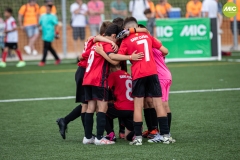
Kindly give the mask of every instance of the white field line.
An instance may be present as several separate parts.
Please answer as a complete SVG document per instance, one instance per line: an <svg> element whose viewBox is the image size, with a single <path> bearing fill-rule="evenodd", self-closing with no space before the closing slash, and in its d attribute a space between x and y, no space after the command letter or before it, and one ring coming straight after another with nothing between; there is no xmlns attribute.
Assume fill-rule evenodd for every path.
<svg viewBox="0 0 240 160"><path fill-rule="evenodd" d="M76 97L74 96L68 96L64 97L53 97L39 98L35 98L19 99L12 99L4 100L0 100L0 103L15 102L19 102L32 101L36 101L53 100L60 100L73 99ZM192 93L199 93L210 92L214 92L231 91L240 91L240 88L223 88L221 89L213 89L197 90L190 90L174 91L170 91L171 94L175 94Z"/></svg>

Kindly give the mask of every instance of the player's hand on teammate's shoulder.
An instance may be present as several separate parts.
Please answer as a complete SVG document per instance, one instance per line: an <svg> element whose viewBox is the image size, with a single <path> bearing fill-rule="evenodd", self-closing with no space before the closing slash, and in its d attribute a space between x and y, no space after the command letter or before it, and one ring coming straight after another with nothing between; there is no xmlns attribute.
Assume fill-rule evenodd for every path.
<svg viewBox="0 0 240 160"><path fill-rule="evenodd" d="M143 56L144 58L144 53L142 52L137 53L137 50L136 50L132 53L131 58L131 60L133 60L137 61L142 60Z"/></svg>
<svg viewBox="0 0 240 160"><path fill-rule="evenodd" d="M102 54L104 52L102 44L98 45L100 44L96 44L96 46L95 50L98 54Z"/></svg>

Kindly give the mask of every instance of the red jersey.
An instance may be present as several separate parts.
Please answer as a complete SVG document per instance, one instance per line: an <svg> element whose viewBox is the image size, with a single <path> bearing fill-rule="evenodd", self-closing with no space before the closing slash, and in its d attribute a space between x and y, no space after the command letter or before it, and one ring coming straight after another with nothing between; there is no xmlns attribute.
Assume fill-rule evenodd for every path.
<svg viewBox="0 0 240 160"><path fill-rule="evenodd" d="M137 54L139 52L143 52L145 56L141 61L131 61L132 65L131 68L133 80L135 80L139 78L146 77L152 75L157 74L157 70L156 65L153 54L152 49L152 48L156 48L159 49L162 45L154 38L150 35L145 33L134 33L136 34L132 34L123 40L119 50L118 53L124 55L130 55L135 51L137 50Z"/></svg>
<svg viewBox="0 0 240 160"><path fill-rule="evenodd" d="M88 63L87 66L84 77L83 81L83 85L88 85L108 88L107 81L108 83L107 79L109 72L108 62L99 54L95 52L95 48L98 43L102 45L103 47L104 52L108 54L114 52L110 43L100 42L98 42L91 47L90 54L87 63Z"/></svg>
<svg viewBox="0 0 240 160"><path fill-rule="evenodd" d="M110 74L108 80L109 87L113 92L113 94L116 99L116 100L114 103L115 108L119 110L134 110L134 104L133 99L131 95L132 93L132 79L130 75L126 72L122 70L120 70Z"/></svg>
<svg viewBox="0 0 240 160"><path fill-rule="evenodd" d="M82 54L83 59L78 63L78 66L80 66L84 68L88 67L87 66L87 63L88 57L91 50L91 48L94 44L94 42L93 42L95 37L91 37L93 38L87 39L89 40L85 42L84 47ZM89 53L85 53L88 52L89 52Z"/></svg>

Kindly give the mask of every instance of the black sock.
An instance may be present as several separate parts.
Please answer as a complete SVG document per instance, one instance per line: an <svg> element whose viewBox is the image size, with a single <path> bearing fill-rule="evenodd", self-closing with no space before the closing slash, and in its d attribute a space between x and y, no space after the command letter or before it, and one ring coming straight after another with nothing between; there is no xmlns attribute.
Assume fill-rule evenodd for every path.
<svg viewBox="0 0 240 160"><path fill-rule="evenodd" d="M119 133L125 133L125 126L122 125L122 121L121 118L118 118L119 126Z"/></svg>
<svg viewBox="0 0 240 160"><path fill-rule="evenodd" d="M81 116L81 112L82 108L81 104L79 105L74 109L73 108L72 112L69 113L64 119L65 119L65 123L67 124L71 121L72 121Z"/></svg>
<svg viewBox="0 0 240 160"><path fill-rule="evenodd" d="M157 129L158 127L158 123L157 114L155 108L150 108L150 112L151 116L150 115L152 124L152 129Z"/></svg>
<svg viewBox="0 0 240 160"><path fill-rule="evenodd" d="M136 136L142 136L142 128L143 122L134 122L134 131Z"/></svg>
<svg viewBox="0 0 240 160"><path fill-rule="evenodd" d="M106 122L105 129L108 135L109 134L112 132L114 132L112 126L111 127L111 122L113 122L113 119L109 118L111 117L106 116Z"/></svg>
<svg viewBox="0 0 240 160"><path fill-rule="evenodd" d="M153 130L152 127L151 111L151 109L149 108L145 109L144 110L144 114L145 120L148 130L148 131L152 131Z"/></svg>
<svg viewBox="0 0 240 160"><path fill-rule="evenodd" d="M85 130L85 116L86 112L82 113L81 114L81 118L83 127Z"/></svg>
<svg viewBox="0 0 240 160"><path fill-rule="evenodd" d="M93 123L93 117L94 113L85 113L85 126L84 124L85 128L85 137L88 139L92 138Z"/></svg>
<svg viewBox="0 0 240 160"><path fill-rule="evenodd" d="M135 134L134 130L133 132L132 130L127 136L126 138L128 141L132 141Z"/></svg>
<svg viewBox="0 0 240 160"><path fill-rule="evenodd" d="M168 134L169 134L168 119L167 117L158 117L158 120L160 132L161 135Z"/></svg>
<svg viewBox="0 0 240 160"><path fill-rule="evenodd" d="M106 123L106 114L102 112L98 112L97 115L97 138L98 140L102 139L103 136Z"/></svg>
<svg viewBox="0 0 240 160"><path fill-rule="evenodd" d="M169 131L170 133L171 124L172 116L171 112L169 113L167 113L168 121Z"/></svg>

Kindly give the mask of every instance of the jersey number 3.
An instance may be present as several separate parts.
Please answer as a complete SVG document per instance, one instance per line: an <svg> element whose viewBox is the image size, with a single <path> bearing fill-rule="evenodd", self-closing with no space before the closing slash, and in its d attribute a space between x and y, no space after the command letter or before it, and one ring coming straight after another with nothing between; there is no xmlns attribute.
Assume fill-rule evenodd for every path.
<svg viewBox="0 0 240 160"><path fill-rule="evenodd" d="M89 72L91 68L92 64L94 60L94 51L91 51L88 59L88 65L86 69L86 72Z"/></svg>
<svg viewBox="0 0 240 160"><path fill-rule="evenodd" d="M142 39L142 40L137 41L138 46L139 45L143 44L144 46L145 59L146 61L150 61L149 50L149 48L148 43L146 39Z"/></svg>
<svg viewBox="0 0 240 160"><path fill-rule="evenodd" d="M131 92L132 94L132 81L130 80L126 80L126 82L125 82L127 90L126 91L126 97L129 101L133 101L133 99L130 94Z"/></svg>

